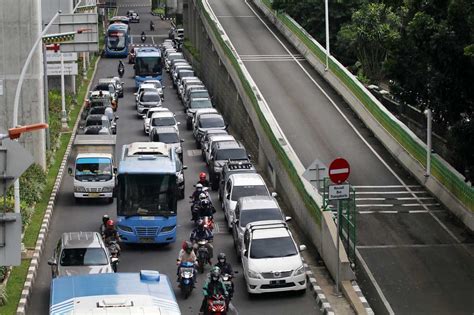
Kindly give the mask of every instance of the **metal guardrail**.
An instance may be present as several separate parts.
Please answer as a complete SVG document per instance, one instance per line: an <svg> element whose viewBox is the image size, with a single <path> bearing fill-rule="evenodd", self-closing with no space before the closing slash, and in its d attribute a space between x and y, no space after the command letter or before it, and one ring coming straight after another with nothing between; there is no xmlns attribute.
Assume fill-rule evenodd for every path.
<svg viewBox="0 0 474 315"><path fill-rule="evenodd" d="M424 167L426 167L426 149L421 140L407 132L398 121L395 120L383 110L361 86L361 84L355 81L349 71L330 57L329 62L329 68L351 91L374 117L400 145ZM474 213L474 188L470 187L456 174L451 171L445 164L439 156L433 155L431 159L431 174L443 185L468 209ZM299 24L286 14L272 10L273 14L293 32L320 60L321 62L325 63L325 52L321 45L303 29L299 25ZM265 5L271 8L271 2L268 0L261 0Z"/></svg>

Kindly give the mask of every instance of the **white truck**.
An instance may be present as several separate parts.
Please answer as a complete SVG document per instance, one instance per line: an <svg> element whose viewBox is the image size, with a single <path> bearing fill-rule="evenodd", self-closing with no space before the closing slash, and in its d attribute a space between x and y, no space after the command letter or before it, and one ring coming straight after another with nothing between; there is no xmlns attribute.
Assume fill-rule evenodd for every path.
<svg viewBox="0 0 474 315"><path fill-rule="evenodd" d="M95 198L106 199L109 203L113 202L114 193L116 185L116 170L114 156L115 153L116 135L76 135L71 155L69 165L73 164L74 166L68 168L68 174L74 178L74 195L76 202L80 201L87 198Z"/></svg>

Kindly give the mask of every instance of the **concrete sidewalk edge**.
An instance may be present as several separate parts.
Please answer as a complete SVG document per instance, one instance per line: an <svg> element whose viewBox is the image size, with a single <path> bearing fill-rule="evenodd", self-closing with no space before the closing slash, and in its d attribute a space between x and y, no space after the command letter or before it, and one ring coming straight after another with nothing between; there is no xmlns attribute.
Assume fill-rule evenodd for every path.
<svg viewBox="0 0 474 315"><path fill-rule="evenodd" d="M68 144L59 169L50 197L44 216L30 264L17 308L16 315L25 315L29 298L32 292L32 288L34 284L39 266L42 252L43 251L50 223L53 213L57 194L59 190L66 166L68 157L71 151L75 136L81 117L84 107L83 103L72 131L71 137ZM97 70L97 66L102 57L99 55L94 66L94 70L86 91L86 98L91 86Z"/></svg>
<svg viewBox="0 0 474 315"><path fill-rule="evenodd" d="M313 293L313 295L323 315L335 315L334 311L321 288L318 284L314 275L310 267L305 261L303 257L302 258L303 262L307 280L308 286Z"/></svg>
<svg viewBox="0 0 474 315"><path fill-rule="evenodd" d="M352 307L358 315L373 315L375 314L364 296L360 288L355 281L342 281L342 289L343 293L346 298L350 303Z"/></svg>

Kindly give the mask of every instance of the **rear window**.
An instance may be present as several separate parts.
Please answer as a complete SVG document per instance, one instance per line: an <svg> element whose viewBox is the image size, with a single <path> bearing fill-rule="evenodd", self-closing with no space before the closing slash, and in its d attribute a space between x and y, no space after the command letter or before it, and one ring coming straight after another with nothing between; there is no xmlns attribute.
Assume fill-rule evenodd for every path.
<svg viewBox="0 0 474 315"><path fill-rule="evenodd" d="M178 135L175 133L160 133L156 136L158 142L161 142L169 144L172 143L176 143L180 142Z"/></svg>
<svg viewBox="0 0 474 315"><path fill-rule="evenodd" d="M192 99L190 103L190 107L191 109L208 108L212 108L212 104L210 100L208 99L198 100Z"/></svg>
<svg viewBox="0 0 474 315"><path fill-rule="evenodd" d="M158 118L153 118L151 124L153 126L174 126L176 123L175 119L172 117L156 117Z"/></svg>
<svg viewBox="0 0 474 315"><path fill-rule="evenodd" d="M159 102L161 98L160 98L159 94L155 93L143 93L142 95L141 93L140 101L145 102Z"/></svg>
<svg viewBox="0 0 474 315"><path fill-rule="evenodd" d="M272 208L268 209L264 209L248 210L241 211L240 217L240 221L239 223L241 227L245 227L248 223L260 221L273 220L283 220L283 218L279 209L277 208Z"/></svg>
<svg viewBox="0 0 474 315"><path fill-rule="evenodd" d="M213 117L201 117L199 120L199 127L204 128L220 128L225 127L225 125L224 121L221 117L217 116Z"/></svg>
<svg viewBox="0 0 474 315"><path fill-rule="evenodd" d="M298 253L295 245L290 237L278 237L276 238L260 239L256 239L252 240L250 251L250 257L255 259L272 258L284 257L297 255Z"/></svg>
<svg viewBox="0 0 474 315"><path fill-rule="evenodd" d="M240 198L242 197L255 196L268 196L269 194L267 189L265 185L249 185L245 186L234 186L232 192L231 200L236 201Z"/></svg>
<svg viewBox="0 0 474 315"><path fill-rule="evenodd" d="M107 257L105 251L101 248L75 248L71 249L64 249L61 254L60 261L60 266L86 266L103 265L107 265L108 263Z"/></svg>
<svg viewBox="0 0 474 315"><path fill-rule="evenodd" d="M241 148L230 148L228 149L221 149L217 150L215 160L229 160L227 159L236 160L247 160L248 158L245 149Z"/></svg>
<svg viewBox="0 0 474 315"><path fill-rule="evenodd" d="M190 97L191 99L198 98L205 98L209 99L210 97L207 91L198 91L200 92L195 91L197 92L192 92L190 93Z"/></svg>
<svg viewBox="0 0 474 315"><path fill-rule="evenodd" d="M99 117L99 119L94 118L92 119L87 119L86 122L86 127L93 126L100 126L102 125L102 121Z"/></svg>

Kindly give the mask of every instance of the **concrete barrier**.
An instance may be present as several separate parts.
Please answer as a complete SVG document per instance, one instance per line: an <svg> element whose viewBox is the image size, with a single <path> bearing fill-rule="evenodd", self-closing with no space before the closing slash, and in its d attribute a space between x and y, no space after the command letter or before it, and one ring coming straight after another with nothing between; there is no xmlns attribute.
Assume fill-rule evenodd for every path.
<svg viewBox="0 0 474 315"><path fill-rule="evenodd" d="M247 149L254 155L260 169L264 170L265 174L294 215L299 227L318 250L331 274L335 277L337 265L336 250L336 227L331 213L321 211L322 205L322 198L307 181L300 177L305 170L279 126L258 88L239 57L222 27L206 1L196 0L188 0L184 6L184 26L186 30L186 34L200 54L199 75L207 85L216 105L230 123L232 130L236 136L244 141ZM341 242L340 247L341 281L354 279L354 274L350 267L350 263Z"/></svg>
<svg viewBox="0 0 474 315"><path fill-rule="evenodd" d="M295 27L304 35L306 40L316 47L317 51L310 49L306 43L291 29L283 22L275 12L268 7L263 0L251 0L276 27L284 36L313 67L344 99L350 105L352 109L387 149L401 164L407 170L434 195L468 227L472 232L474 228L473 189L462 183L463 177L438 155L432 154L432 176L426 177L424 164L426 152L425 145L413 132L395 117L342 65L330 55L330 71L325 70L326 66L323 62L324 48L290 17L285 14L285 19ZM331 69L336 69L346 77L349 77L351 81L363 95L356 95L353 90ZM375 117L369 109L368 102L373 106L377 107L377 111L385 118L384 125L381 118ZM409 139L412 145L411 151L402 145L400 138ZM400 133L396 135L387 128L388 125L399 129ZM462 195L464 200L460 200L454 193L460 194L460 190L468 191ZM441 182L445 179L449 184L445 185ZM413 151L417 151L417 156L414 155ZM364 98L369 101L363 103Z"/></svg>

